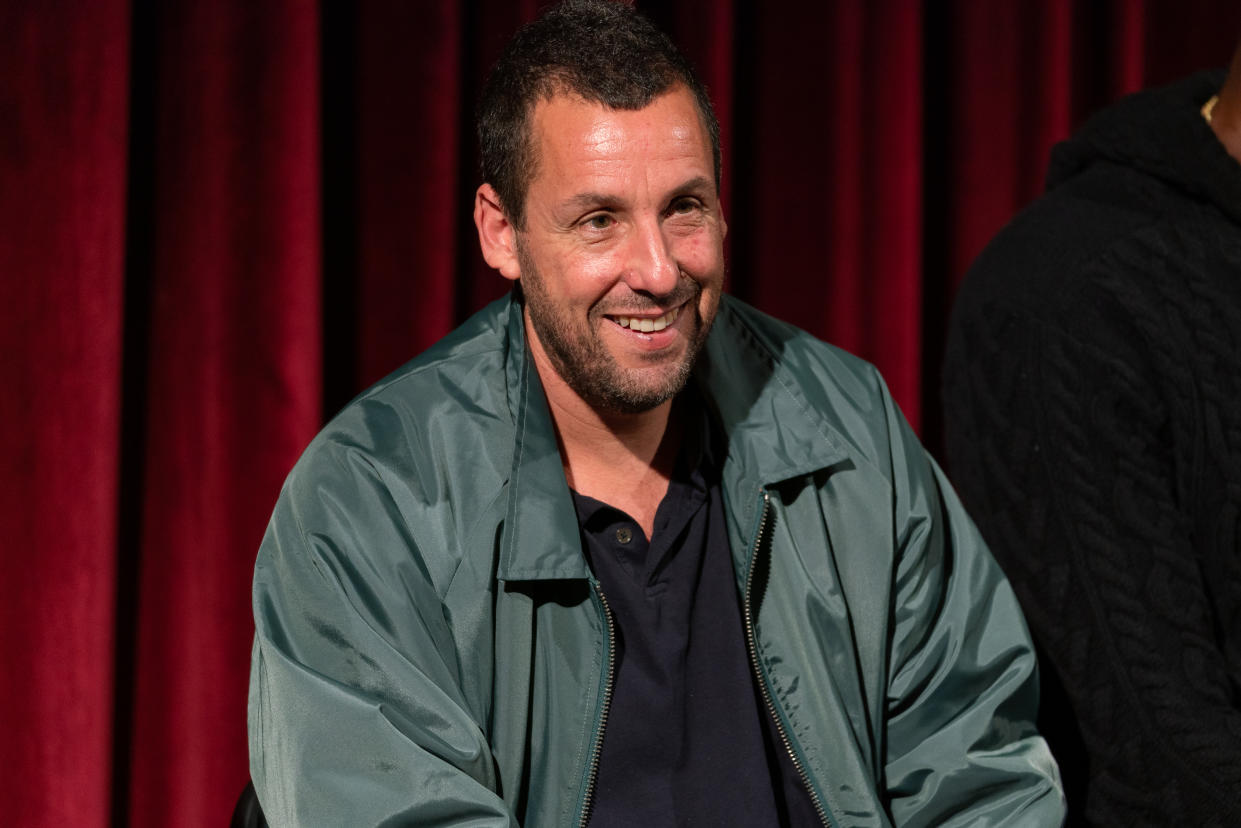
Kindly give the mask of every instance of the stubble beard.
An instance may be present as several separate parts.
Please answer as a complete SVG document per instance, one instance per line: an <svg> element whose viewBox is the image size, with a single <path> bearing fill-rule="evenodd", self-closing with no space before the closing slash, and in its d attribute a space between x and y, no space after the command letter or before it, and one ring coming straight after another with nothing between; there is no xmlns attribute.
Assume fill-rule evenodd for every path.
<svg viewBox="0 0 1241 828"><path fill-rule="evenodd" d="M526 311L540 343L561 379L594 409L611 413L636 414L651 410L672 398L685 387L714 319L703 322L699 306L703 286L684 273L672 296L673 304L683 304L681 314L691 314L693 325L685 327L686 347L677 364L665 366L657 377L651 378L653 372L625 370L621 367L596 332L599 325L610 324L595 308L590 311L585 330L575 330L570 315L554 303L533 263L519 245L518 253ZM612 313L645 310L636 308L614 309ZM652 366L668 357L658 356L651 359Z"/></svg>

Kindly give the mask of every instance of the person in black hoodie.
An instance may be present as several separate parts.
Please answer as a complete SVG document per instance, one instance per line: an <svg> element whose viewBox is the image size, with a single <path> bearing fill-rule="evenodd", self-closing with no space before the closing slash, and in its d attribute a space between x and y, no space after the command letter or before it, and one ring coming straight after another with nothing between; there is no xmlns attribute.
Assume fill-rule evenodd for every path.
<svg viewBox="0 0 1241 828"><path fill-rule="evenodd" d="M971 267L954 310L945 362L944 403L949 471L990 546L1012 580L1043 655L1044 707L1039 724L1060 761L1073 822L1106 825L1233 825L1241 823L1241 163L1241 46L1228 74L1206 73L1129 97L1097 115L1053 152L1046 193L999 234Z"/></svg>

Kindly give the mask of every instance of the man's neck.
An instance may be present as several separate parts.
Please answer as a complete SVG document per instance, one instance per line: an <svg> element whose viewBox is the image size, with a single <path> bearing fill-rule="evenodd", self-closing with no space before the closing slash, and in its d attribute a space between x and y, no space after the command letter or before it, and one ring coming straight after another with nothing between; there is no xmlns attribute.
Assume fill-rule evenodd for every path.
<svg viewBox="0 0 1241 828"><path fill-rule="evenodd" d="M597 410L579 396L556 372L537 340L531 340L531 348L548 403L568 484L576 492L597 499L625 512L639 524L649 540L652 533L655 513L667 490L679 449L680 431L671 400L647 411L631 414Z"/></svg>
<svg viewBox="0 0 1241 828"><path fill-rule="evenodd" d="M1229 154L1234 158L1241 162L1241 46L1239 46L1231 64L1228 75L1218 94L1218 100L1212 112L1210 126Z"/></svg>

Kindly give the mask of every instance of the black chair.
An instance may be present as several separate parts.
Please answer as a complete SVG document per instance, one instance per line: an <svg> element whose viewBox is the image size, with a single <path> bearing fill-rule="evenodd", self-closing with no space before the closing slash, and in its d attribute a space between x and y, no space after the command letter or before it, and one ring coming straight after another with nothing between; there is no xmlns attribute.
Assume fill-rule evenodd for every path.
<svg viewBox="0 0 1241 828"><path fill-rule="evenodd" d="M230 828L269 828L261 809L252 781L246 784L239 798L233 813L230 824Z"/></svg>

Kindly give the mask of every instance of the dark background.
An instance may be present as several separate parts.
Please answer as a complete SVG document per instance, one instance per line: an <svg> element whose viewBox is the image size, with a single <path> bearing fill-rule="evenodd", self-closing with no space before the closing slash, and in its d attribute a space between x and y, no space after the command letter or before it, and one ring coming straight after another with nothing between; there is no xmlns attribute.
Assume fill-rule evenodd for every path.
<svg viewBox="0 0 1241 828"><path fill-rule="evenodd" d="M470 110L483 73L515 26L535 13L534 1L145 0L0 0L0 504L2 524L0 800L6 825L221 826L247 776L244 718L251 625L248 588L255 551L284 475L323 420L355 393L418 352L507 286L480 261L469 213L476 176ZM732 292L875 362L932 451L939 449L938 362L953 290L974 254L1010 216L1039 192L1048 150L1090 112L1128 91L1227 62L1241 29L1237 0L1099 0L796 2L641 2L698 64L722 119Z"/></svg>

